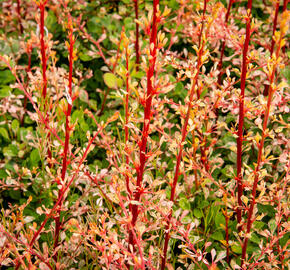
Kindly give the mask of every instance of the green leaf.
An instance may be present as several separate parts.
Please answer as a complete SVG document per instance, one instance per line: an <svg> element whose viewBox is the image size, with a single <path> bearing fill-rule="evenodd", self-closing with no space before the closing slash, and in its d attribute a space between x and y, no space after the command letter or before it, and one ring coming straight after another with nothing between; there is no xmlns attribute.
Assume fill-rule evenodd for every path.
<svg viewBox="0 0 290 270"><path fill-rule="evenodd" d="M206 200L203 200L198 206L198 208L202 209L208 206L209 204L210 203Z"/></svg>
<svg viewBox="0 0 290 270"><path fill-rule="evenodd" d="M123 84L123 80L120 78L118 78L117 81L117 85L120 89L121 88Z"/></svg>
<svg viewBox="0 0 290 270"><path fill-rule="evenodd" d="M93 58L87 54L82 52L80 52L79 57L82 61L86 62L92 60Z"/></svg>
<svg viewBox="0 0 290 270"><path fill-rule="evenodd" d="M9 195L12 199L17 200L19 200L21 197L21 191L19 190L9 190Z"/></svg>
<svg viewBox="0 0 290 270"><path fill-rule="evenodd" d="M19 130L20 136L21 141L26 142L27 140L27 138L26 138L29 131L26 129L22 127L20 127L20 132Z"/></svg>
<svg viewBox="0 0 290 270"><path fill-rule="evenodd" d="M187 216L183 218L182 221L183 224L188 224L192 222L192 220L190 216Z"/></svg>
<svg viewBox="0 0 290 270"><path fill-rule="evenodd" d="M207 94L208 90L209 89L205 89L200 95L200 98L202 98Z"/></svg>
<svg viewBox="0 0 290 270"><path fill-rule="evenodd" d="M74 111L71 118L72 122L72 123L79 122L82 118L83 120L83 112L79 110L75 110L77 111ZM90 101L91 103L91 100Z"/></svg>
<svg viewBox="0 0 290 270"><path fill-rule="evenodd" d="M1 86L0 91L0 98L4 98L10 95L11 91L11 88L8 86Z"/></svg>
<svg viewBox="0 0 290 270"><path fill-rule="evenodd" d="M116 88L118 84L118 78L112 73L105 73L104 76L104 81L106 85L110 88Z"/></svg>
<svg viewBox="0 0 290 270"><path fill-rule="evenodd" d="M260 244L261 240L261 239L256 233L252 233L251 236L250 240L254 243L259 244Z"/></svg>
<svg viewBox="0 0 290 270"><path fill-rule="evenodd" d="M225 219L224 215L220 212L218 212L215 217L215 224L218 229L219 227L220 229L221 225L225 225Z"/></svg>
<svg viewBox="0 0 290 270"><path fill-rule="evenodd" d="M9 135L7 131L4 127L0 127L0 134L5 140L10 141Z"/></svg>
<svg viewBox="0 0 290 270"><path fill-rule="evenodd" d="M12 144L11 143L8 147L4 147L3 151L4 155L4 156L9 157L13 157L17 156L18 152L18 149L16 145Z"/></svg>
<svg viewBox="0 0 290 270"><path fill-rule="evenodd" d="M40 156L39 151L38 149L34 149L30 154L30 160L32 165L37 165L37 164L40 160Z"/></svg>
<svg viewBox="0 0 290 270"><path fill-rule="evenodd" d="M89 97L87 91L86 91L82 89L82 90L79 91L79 99L83 102L88 103L89 101Z"/></svg>
<svg viewBox="0 0 290 270"><path fill-rule="evenodd" d="M89 102L90 109L91 107L93 110L97 110L97 101L93 99L90 99Z"/></svg>
<svg viewBox="0 0 290 270"><path fill-rule="evenodd" d="M179 204L182 209L186 210L190 210L191 209L190 204L186 198L182 198L179 200Z"/></svg>
<svg viewBox="0 0 290 270"><path fill-rule="evenodd" d="M215 232L210 236L212 239L220 241L220 240L224 240L224 237L222 232L221 231L217 231Z"/></svg>
<svg viewBox="0 0 290 270"><path fill-rule="evenodd" d="M20 125L18 120L16 119L14 119L11 124L12 129L16 134L18 130Z"/></svg>
<svg viewBox="0 0 290 270"><path fill-rule="evenodd" d="M124 20L124 25L128 26L128 25L133 23L133 22L132 18L128 17L127 16Z"/></svg>
<svg viewBox="0 0 290 270"><path fill-rule="evenodd" d="M242 252L242 248L240 244L238 243L236 243L232 245L231 248L233 252L237 254L241 254Z"/></svg>
<svg viewBox="0 0 290 270"><path fill-rule="evenodd" d="M52 10L49 10L45 21L45 24L47 28L50 32L54 32L58 25L57 20L57 18Z"/></svg>
<svg viewBox="0 0 290 270"><path fill-rule="evenodd" d="M287 67L282 71L282 75L287 79L288 84L290 84L290 67L289 66L285 66Z"/></svg>
<svg viewBox="0 0 290 270"><path fill-rule="evenodd" d="M182 91L184 88L184 87L182 83L183 82L178 82L176 85L175 90L178 92Z"/></svg>
<svg viewBox="0 0 290 270"><path fill-rule="evenodd" d="M89 128L88 124L84 121L83 120L80 124L81 129L85 132L86 132L90 129Z"/></svg>
<svg viewBox="0 0 290 270"><path fill-rule="evenodd" d="M271 232L274 233L277 227L277 223L276 223L275 219L271 219L268 223L268 225L270 229Z"/></svg>
<svg viewBox="0 0 290 270"><path fill-rule="evenodd" d="M196 208L195 208L193 212L193 213L196 218L200 218L204 215L202 215L202 211L200 209Z"/></svg>
<svg viewBox="0 0 290 270"><path fill-rule="evenodd" d="M100 18L95 16L96 17L91 17L88 22L87 24L88 30L88 31L92 33L96 33L101 34L102 30L100 20Z"/></svg>
<svg viewBox="0 0 290 270"><path fill-rule="evenodd" d="M279 243L280 242L281 247L285 247L286 250L286 246L289 241L290 237L290 232L288 232L280 239Z"/></svg>
<svg viewBox="0 0 290 270"><path fill-rule="evenodd" d="M69 197L68 198L69 204L70 206L74 204L77 200L79 197L79 195L77 194L73 194Z"/></svg>
<svg viewBox="0 0 290 270"><path fill-rule="evenodd" d="M270 205L268 205L258 204L257 207L258 207L258 211L264 213L265 213L270 217L274 218L275 216L275 212L276 212L274 207Z"/></svg>
<svg viewBox="0 0 290 270"><path fill-rule="evenodd" d="M260 229L262 229L264 227L265 223L261 221L255 221L253 224L254 227L259 230Z"/></svg>
<svg viewBox="0 0 290 270"><path fill-rule="evenodd" d="M3 179L7 177L8 175L4 169L0 169L0 179Z"/></svg>
<svg viewBox="0 0 290 270"><path fill-rule="evenodd" d="M177 31L180 31L184 29L184 25L182 24L181 24L177 27Z"/></svg>
<svg viewBox="0 0 290 270"><path fill-rule="evenodd" d="M15 78L11 72L11 71L7 69L5 70L1 70L0 73L0 80L1 84L5 84L3 85L8 84L14 82L15 82L16 79Z"/></svg>
<svg viewBox="0 0 290 270"><path fill-rule="evenodd" d="M131 75L131 76L135 78L140 79L144 76L145 76L145 73L141 71L137 72L134 70Z"/></svg>

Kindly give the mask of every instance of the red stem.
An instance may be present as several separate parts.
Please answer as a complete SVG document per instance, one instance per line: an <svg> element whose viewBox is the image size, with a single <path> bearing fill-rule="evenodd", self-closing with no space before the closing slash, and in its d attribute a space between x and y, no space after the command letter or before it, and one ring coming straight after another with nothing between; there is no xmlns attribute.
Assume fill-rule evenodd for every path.
<svg viewBox="0 0 290 270"><path fill-rule="evenodd" d="M179 144L179 149L178 154L176 160L176 164L174 178L172 185L171 192L170 200L174 203L175 192L179 176L179 173L180 165L183 153L183 144L187 135L187 128L190 114L192 106L192 103L194 95L198 77L200 69L202 63L201 60L203 53L204 45L205 42L203 41L199 50L198 56L197 71L195 76L193 80L192 87L190 91L189 103L188 104L187 111L183 127L182 128L182 136L181 140ZM172 212L171 210L169 216L168 214L168 219L165 231L166 231L165 236L165 240L164 244L162 261L161 266L161 270L165 269L167 253L168 246L169 240L169 231L170 221L172 216Z"/></svg>
<svg viewBox="0 0 290 270"><path fill-rule="evenodd" d="M207 6L207 0L204 0L204 4L203 15L201 28L199 36L199 45L198 45L200 49L202 35L204 26L205 14Z"/></svg>
<svg viewBox="0 0 290 270"><path fill-rule="evenodd" d="M18 21L20 29L20 34L23 34L23 26L21 20L21 13L20 0L17 0L17 7Z"/></svg>
<svg viewBox="0 0 290 270"><path fill-rule="evenodd" d="M228 225L229 217L227 211L227 204L226 207L226 211L225 209L226 213L225 219L226 225L225 223L226 228L226 232L225 230L226 236L226 245L227 261L229 267L230 265L229 250L229 235L228 228L229 230Z"/></svg>
<svg viewBox="0 0 290 270"><path fill-rule="evenodd" d="M193 151L193 159L196 163L196 153L197 147L195 141L195 133L193 129L192 133L193 143L194 146L192 147L194 148ZM194 169L195 183L195 190L197 191L199 185L198 174L197 176L197 171L198 170Z"/></svg>
<svg viewBox="0 0 290 270"><path fill-rule="evenodd" d="M276 31L277 25L277 21L278 17L279 9L280 0L276 0L276 3L275 12L273 25L272 38L270 51L270 55L272 56L274 49L275 42L274 37L274 35ZM269 85L265 85L264 94L263 92L264 96L267 96L269 91Z"/></svg>
<svg viewBox="0 0 290 270"><path fill-rule="evenodd" d="M289 0L284 0L283 4L283 8L282 12L286 11L287 9L287 5ZM287 52L286 51L286 47L285 45L282 49L283 53Z"/></svg>
<svg viewBox="0 0 290 270"><path fill-rule="evenodd" d="M52 270L53 269L49 263L49 261L40 254L36 252L29 246L24 242L20 240L16 237L15 237L4 230L0 227L0 232L1 232L7 236L7 237L12 239L13 241L18 243L24 246L27 251L32 255L36 256L40 260L47 265L48 268ZM21 258L18 259L21 260Z"/></svg>
<svg viewBox="0 0 290 270"><path fill-rule="evenodd" d="M289 0L284 0L283 4L283 8L282 12L286 11L287 9L287 7ZM283 50L285 49L285 47L284 45ZM283 51L283 52L284 52L285 51Z"/></svg>
<svg viewBox="0 0 290 270"><path fill-rule="evenodd" d="M208 170L209 172L209 166L206 153L207 148L206 145L207 141L207 137L205 135L202 140L201 147L200 145L201 157L201 161L203 165L207 172ZM198 98L199 100L199 97Z"/></svg>
<svg viewBox="0 0 290 270"><path fill-rule="evenodd" d="M251 30L251 20L252 0L248 0L248 7L247 7L250 12L246 20L246 36L243 48L242 72L241 75L241 92L239 104L239 122L238 127L237 150L237 174L238 196L237 219L238 223L241 224L242 210L242 202L241 198L243 193L242 176L242 151L243 135L244 113L244 107L245 87L246 79L248 62L247 57L248 49L250 40ZM238 225L239 231L242 228Z"/></svg>
<svg viewBox="0 0 290 270"><path fill-rule="evenodd" d="M268 97L266 110L264 115L263 124L262 134L260 143L258 145L258 155L257 162L254 173L255 176L252 191L252 195L251 193L252 198L251 202L250 207L248 210L247 222L246 233L243 244L242 248L242 252L241 267L242 268L245 260L248 241L248 234L250 233L252 225L254 221L252 218L254 207L256 204L256 194L259 177L259 172L261 163L265 139L267 135L266 136L267 123L268 123L271 104L272 99L274 92L272 86L271 86L274 81L276 68L277 68L277 62L276 62L273 67L270 77L270 85ZM278 42L278 46L276 52L276 58L278 58L281 48L281 44L282 34L280 34L280 39Z"/></svg>
<svg viewBox="0 0 290 270"><path fill-rule="evenodd" d="M139 25L136 21L136 37L135 44L136 60L136 71L139 71L140 56L139 47ZM135 17L137 21L138 19L138 0L134 0L135 12Z"/></svg>
<svg viewBox="0 0 290 270"><path fill-rule="evenodd" d="M31 45L28 45L27 50L28 60L28 64L26 70L27 76L27 80L25 86L26 89L29 83L29 78L28 74L31 70L31 49L32 51ZM25 112L26 114L27 101L28 99L26 95L25 95L23 108L24 112L23 116L21 120L21 126L23 126L24 122Z"/></svg>
<svg viewBox="0 0 290 270"><path fill-rule="evenodd" d="M50 218L56 210L58 206L61 202L63 198L66 191L68 190L75 178L78 174L80 170L81 166L86 158L90 148L92 144L96 138L100 133L102 131L103 127L98 130L98 131L94 136L89 142L80 161L79 162L78 166L75 172L68 183L63 189L57 201L53 207L50 211L48 215L47 213L45 220L42 223L40 227L34 234L32 239L29 244L30 247L32 247L37 238L40 234L42 230ZM19 268L19 264L18 266L17 270Z"/></svg>
<svg viewBox="0 0 290 270"><path fill-rule="evenodd" d="M42 69L43 82L42 95L45 100L46 97L47 91L47 87L46 68L47 61L46 54L46 47L44 39L44 20L45 6L46 2L42 3L39 7L40 9L40 41L41 45Z"/></svg>
<svg viewBox="0 0 290 270"><path fill-rule="evenodd" d="M57 248L59 239L59 234L61 229L62 223L60 220L61 209L62 203L63 200L60 200L61 194L65 193L63 191L64 187L63 185L65 181L65 177L67 169L67 158L69 147L70 130L69 123L69 118L71 114L72 108L72 82L73 60L74 62L73 55L73 48L74 44L73 29L70 29L69 42L70 40L69 53L69 85L68 89L69 89L70 102L68 102L68 107L66 112L65 113L66 117L65 136L65 140L63 158L62 170L61 175L62 183L62 187L59 191L58 198L60 201L59 205L59 209L57 210L57 214L55 218L56 225L55 230L55 235L54 250ZM54 256L55 261L57 261L57 252Z"/></svg>
<svg viewBox="0 0 290 270"><path fill-rule="evenodd" d="M128 47L126 47L126 88L125 113L125 146L127 151L127 145L129 137L129 131L128 127L129 117L129 111L128 107L129 99L129 60L128 51ZM127 173L126 174L126 185L128 193L131 195L131 192L129 184L129 177ZM126 169L129 170L129 153L126 153Z"/></svg>
<svg viewBox="0 0 290 270"><path fill-rule="evenodd" d="M110 89L108 88L107 88L104 95L104 99L103 99L100 111L98 114L98 116L101 116L102 115L105 108L105 106L108 94L109 94ZM122 36L121 39L120 39L117 51L116 59L113 65L111 72L114 73L117 63L117 62L119 58L120 44L121 46Z"/></svg>
<svg viewBox="0 0 290 270"><path fill-rule="evenodd" d="M47 2L46 0L39 5L40 11L40 35L41 51L42 71L43 82L42 95L44 102L44 112L46 108L47 83L47 79L46 75L47 63L46 51L46 47L44 39L44 24L45 10L45 6ZM50 169L52 167L52 163L50 162L52 158L52 154L50 148L48 147L47 153L48 155L49 165ZM49 142L50 135L49 133L48 136L48 140Z"/></svg>
<svg viewBox="0 0 290 270"><path fill-rule="evenodd" d="M203 140L203 146L202 144L200 148L201 152L201 159L202 163L208 172L209 168L206 155L206 142L207 140L205 136L202 140ZM205 16L207 5L207 0L204 0L204 3L203 16L201 30L199 36L199 47L200 49L202 35L203 33L204 24ZM197 91L197 98L200 99L200 96L201 92L199 88Z"/></svg>
<svg viewBox="0 0 290 270"><path fill-rule="evenodd" d="M275 14L274 19L273 25L272 38L270 52L272 56L274 48L275 43L274 38L273 39L277 26L277 20L279 11L279 7L280 1L278 0L276 0Z"/></svg>
<svg viewBox="0 0 290 270"><path fill-rule="evenodd" d="M110 71L111 71L110 64L107 60L104 54L100 45L100 43L105 39L101 37L98 41L97 39L97 41L93 39L93 37L89 34L88 34L84 28L84 26L77 22L78 24L79 30L83 33L84 37L91 41L97 48L98 50L98 52L97 52L107 66Z"/></svg>
<svg viewBox="0 0 290 270"><path fill-rule="evenodd" d="M283 5L283 12L286 11L288 2L290 0L284 0Z"/></svg>
<svg viewBox="0 0 290 270"><path fill-rule="evenodd" d="M156 59L157 30L157 25L158 21L157 16L157 7L159 4L159 0L153 0L153 19L151 32L150 39L150 49L149 68L147 74L147 89L145 106L144 113L144 121L142 133L142 139L139 144L140 152L139 160L140 160L139 166L140 167L136 168L137 174L137 187L134 198L135 201L139 201L141 196L142 191L141 190L144 171L146 160L146 148L150 123L151 117L151 107L152 99L154 92L152 80L154 76L154 72ZM131 205L132 219L131 224L132 222L132 228L134 228L138 217L138 205L134 204L135 205ZM130 230L129 235L129 244L134 246L134 236L132 230ZM154 44L153 48L151 48L151 44Z"/></svg>
<svg viewBox="0 0 290 270"><path fill-rule="evenodd" d="M222 71L223 63L223 59L225 48L225 39L222 43L222 45L220 59L218 66L218 69L220 72L218 76L218 84L221 85ZM231 7L234 1L235 0L230 0L227 10L225 21L225 25L226 24L228 23Z"/></svg>

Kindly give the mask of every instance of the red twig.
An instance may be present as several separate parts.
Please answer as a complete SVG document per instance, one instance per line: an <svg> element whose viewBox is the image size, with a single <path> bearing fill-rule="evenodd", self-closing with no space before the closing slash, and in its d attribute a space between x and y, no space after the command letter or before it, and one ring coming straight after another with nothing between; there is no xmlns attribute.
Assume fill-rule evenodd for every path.
<svg viewBox="0 0 290 270"><path fill-rule="evenodd" d="M20 89L25 95L32 105L36 112L39 118L40 122L44 124L47 129L48 129L50 133L54 135L61 144L64 145L64 143L58 135L55 129L50 127L47 120L42 113L34 101L31 95L26 91L25 87L21 82L18 76L17 75L16 70L12 68L8 60L4 58L4 57L0 55L0 60L4 62L10 70L16 79L18 86Z"/></svg>
<svg viewBox="0 0 290 270"><path fill-rule="evenodd" d="M126 52L126 87L125 106L125 145L126 151L128 146L127 147L129 136L129 130L128 126L129 120L129 110L128 106L129 102L129 90L130 92L129 85L129 61L128 48L128 44L126 44L125 46ZM131 195L131 192L129 184L129 177L127 172L126 174L126 185L128 193ZM129 154L130 153L126 152L126 169L129 170Z"/></svg>
<svg viewBox="0 0 290 270"><path fill-rule="evenodd" d="M176 158L176 164L174 177L173 182L171 185L171 194L170 199L173 203L175 199L175 192L179 176L179 173L180 165L183 153L183 147L185 139L187 135L187 128L190 114L192 106L192 103L194 95L198 77L201 65L202 65L202 61L201 61L203 53L205 43L203 40L199 49L198 56L197 71L192 83L192 88L191 86L189 101L186 115L182 129L182 137L179 146L178 154ZM168 220L165 231L166 231L165 235L165 239L163 251L163 255L161 265L161 270L165 269L167 253L168 246L169 240L169 234L170 222L172 215L172 211L170 211L170 213L168 217Z"/></svg>
<svg viewBox="0 0 290 270"><path fill-rule="evenodd" d="M18 243L24 246L25 248L30 254L35 256L40 260L47 265L48 268L52 270L53 269L47 260L40 254L34 251L32 248L22 241L16 238L3 229L1 225L0 228L0 232L1 232L7 236L7 237L12 239L13 241Z"/></svg>
<svg viewBox="0 0 290 270"><path fill-rule="evenodd" d="M48 1L43 1L45 2L40 3L38 7L39 7L40 11L40 36L41 52L42 70L43 83L42 90L42 95L44 99L46 98L47 90L47 79L46 75L47 63L46 51L46 47L44 39L44 20L45 6L47 2Z"/></svg>
<svg viewBox="0 0 290 270"><path fill-rule="evenodd" d="M262 131L261 140L258 144L258 154L257 163L254 172L254 181L251 195L252 197L249 209L248 210L247 223L246 230L246 234L244 238L242 249L241 268L242 268L245 260L248 241L250 231L254 220L252 220L253 211L256 204L256 195L257 187L259 179L259 172L262 160L264 144L265 140L268 135L266 132L270 111L272 98L275 90L273 89L272 84L274 82L275 74L277 67L277 59L273 66L269 72L270 85L268 97L266 110L264 114L263 125ZM285 33L282 32L286 30L280 29L280 38L277 42L276 57L274 58L278 59L280 52L281 48L281 44L282 38Z"/></svg>
<svg viewBox="0 0 290 270"><path fill-rule="evenodd" d="M140 56L139 47L139 25L137 21L136 21L136 26L135 34L136 34L135 44L136 60L136 71L139 71ZM134 0L135 14L135 16L136 20L138 20L138 0Z"/></svg>
<svg viewBox="0 0 290 270"><path fill-rule="evenodd" d="M218 65L218 69L220 72L218 76L218 84L221 85L222 71L223 63L223 59L225 48L225 40L222 41L221 51L220 60ZM225 20L225 24L229 23L228 22L231 8L234 1L235 0L230 0L228 6Z"/></svg>
<svg viewBox="0 0 290 270"><path fill-rule="evenodd" d="M249 44L250 40L251 30L251 20L252 0L248 0L248 6L247 6L249 13L246 19L246 35L243 50L242 70L241 75L241 91L239 103L239 118L238 127L237 150L237 177L236 177L238 188L238 197L237 216L237 220L239 225L241 223L242 211L242 202L241 198L243 193L242 174L241 169L242 171L242 153L243 135L244 113L244 107L245 87L247 72L248 61L247 58ZM238 225L239 230L242 228Z"/></svg>
<svg viewBox="0 0 290 270"><path fill-rule="evenodd" d="M144 171L146 160L146 148L148 136L151 117L151 105L154 92L153 82L152 81L154 77L154 73L156 58L157 32L157 26L158 22L157 13L157 7L159 3L159 0L153 0L153 19L150 37L150 48L149 68L147 72L147 89L145 105L144 112L144 119L141 142L138 143L140 151L139 156L139 165L136 169L137 173L137 185L134 198L135 201L139 201L142 193L142 183ZM134 204L135 205L131 205L132 219L131 223L134 229L138 216L138 205ZM130 230L129 235L129 244L134 246L134 239L132 230Z"/></svg>
<svg viewBox="0 0 290 270"><path fill-rule="evenodd" d="M227 254L226 258L228 265L230 265L229 250L230 249L229 242L229 228L228 224L229 220L229 217L227 209L228 209L227 203L226 202L225 209L225 213L224 211L225 217L225 231L226 237L225 235L226 239L226 254ZM227 199L226 200L227 202Z"/></svg>
<svg viewBox="0 0 290 270"><path fill-rule="evenodd" d="M40 39L41 51L42 71L42 94L44 105L44 112L47 108L46 107L47 85L47 79L46 75L47 65L47 60L46 49L47 47L44 40L44 31L45 25L44 27L45 7L48 0L46 0L38 4L38 6L40 10ZM48 147L47 151L49 167L53 166L52 165L51 161L52 155L50 148ZM50 134L48 134L48 142L50 138Z"/></svg>
<svg viewBox="0 0 290 270"><path fill-rule="evenodd" d="M274 49L275 42L274 37L274 35L276 31L277 25L277 21L278 17L279 9L280 0L276 0L275 12L273 26L272 37L270 51L270 55L272 56ZM267 96L269 91L269 85L265 85L264 94L263 92L264 96Z"/></svg>
<svg viewBox="0 0 290 270"><path fill-rule="evenodd" d="M207 1L209 0L204 0L203 14L201 28L199 35L199 45L198 45L200 49L202 35L203 33L204 23L206 10L207 6Z"/></svg>
<svg viewBox="0 0 290 270"><path fill-rule="evenodd" d="M26 52L28 56L28 64L26 69L27 77L26 77L27 79L25 84L25 88L27 88L29 83L29 75L28 75L31 70L31 57L32 49L31 44L27 44L27 47ZM24 123L24 119L26 111L27 103L27 99L28 99L26 95L25 95L24 99L24 103L23 108L24 112L22 117L21 120L21 125L22 127Z"/></svg>
<svg viewBox="0 0 290 270"><path fill-rule="evenodd" d="M70 16L68 25L69 29L69 78L68 93L66 93L68 101L68 105L67 110L65 113L66 118L65 133L65 140L63 157L63 161L61 174L62 184L61 182L62 187L59 191L58 198L58 200L63 192L64 185L63 187L63 185L65 181L65 177L67 169L68 162L67 161L67 157L69 149L69 140L70 134L69 119L71 114L72 108L72 75L74 58L73 51L75 40L73 34L72 22ZM54 250L57 248L59 239L59 235L61 228L62 224L60 220L60 217L62 201L61 199L55 220L56 225L55 229ZM54 260L57 261L57 252L54 256Z"/></svg>
<svg viewBox="0 0 290 270"><path fill-rule="evenodd" d="M103 99L100 111L98 114L98 116L101 116L102 115L105 108L105 106L108 94L109 94L110 89L108 88L107 88L104 95L104 99ZM120 47L122 39L122 34L121 37L119 41L117 52L116 59L114 63L111 71L112 71L113 74L114 72L117 64L118 58L119 60L119 55Z"/></svg>
<svg viewBox="0 0 290 270"><path fill-rule="evenodd" d="M78 23L79 30L83 33L84 37L91 41L97 48L98 49L98 53L103 60L105 64L106 64L110 71L111 71L110 63L107 60L100 45L100 44L106 37L105 35L101 35L101 36L97 41L89 34L88 34L84 28L84 26Z"/></svg>
<svg viewBox="0 0 290 270"><path fill-rule="evenodd" d="M86 157L93 142L100 133L102 131L103 127L102 128L98 130L98 131L94 136L89 142L80 161L79 162L78 166L70 180L67 185L63 188L63 192L60 195L57 201L53 207L50 211L46 216L45 220L42 223L40 227L35 233L33 236L32 240L31 240L29 245L32 247L35 241L40 234L42 230L48 221L56 210L58 206L61 202L64 196L64 195L71 185L78 174L80 170L81 166L85 160Z"/></svg>
<svg viewBox="0 0 290 270"><path fill-rule="evenodd" d="M21 11L20 0L17 0L17 9L18 21L20 30L20 34L23 34L23 27L21 17Z"/></svg>

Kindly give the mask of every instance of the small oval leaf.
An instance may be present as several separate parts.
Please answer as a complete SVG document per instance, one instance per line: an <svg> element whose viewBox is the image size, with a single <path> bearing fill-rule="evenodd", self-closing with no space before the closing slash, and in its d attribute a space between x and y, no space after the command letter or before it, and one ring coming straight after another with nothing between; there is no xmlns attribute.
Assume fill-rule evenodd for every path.
<svg viewBox="0 0 290 270"><path fill-rule="evenodd" d="M105 73L104 76L104 81L106 85L110 88L116 88L118 83L118 78L112 73Z"/></svg>

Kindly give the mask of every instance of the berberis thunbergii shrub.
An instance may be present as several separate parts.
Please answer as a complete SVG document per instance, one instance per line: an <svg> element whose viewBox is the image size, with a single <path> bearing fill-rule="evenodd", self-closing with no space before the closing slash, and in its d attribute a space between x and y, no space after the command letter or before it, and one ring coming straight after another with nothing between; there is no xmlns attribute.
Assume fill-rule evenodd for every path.
<svg viewBox="0 0 290 270"><path fill-rule="evenodd" d="M77 0L2 0L0 10L0 261L0 269L169 269L289 269L289 196L289 90L289 13L286 0Z"/></svg>

